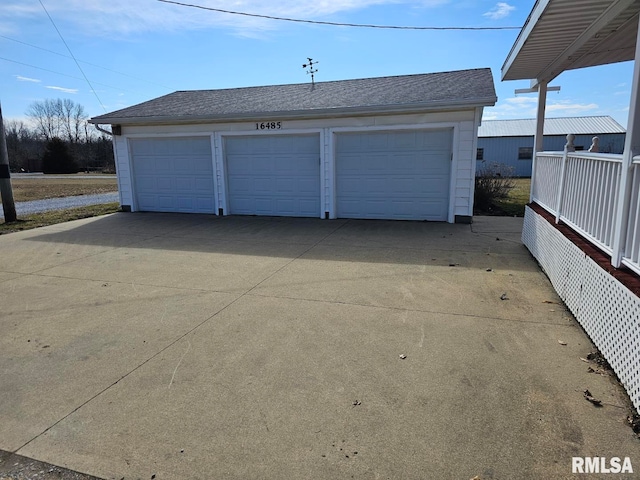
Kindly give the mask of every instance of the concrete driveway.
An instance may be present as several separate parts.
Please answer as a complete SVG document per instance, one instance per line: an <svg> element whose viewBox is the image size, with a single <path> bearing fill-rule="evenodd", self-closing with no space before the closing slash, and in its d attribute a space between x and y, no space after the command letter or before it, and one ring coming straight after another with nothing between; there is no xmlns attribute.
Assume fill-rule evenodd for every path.
<svg viewBox="0 0 640 480"><path fill-rule="evenodd" d="M120 213L0 237L0 293L2 300L0 348L0 448L106 479L333 478L422 478L453 479L576 478L571 472L572 456L630 457L635 471L640 471L640 444L624 421L628 408L623 394L612 378L587 372L588 365L579 359L593 350L589 340L562 305L542 272L519 240L522 219L478 218L473 226L436 223L228 217ZM605 405L598 409L582 397L587 387Z"/></svg>

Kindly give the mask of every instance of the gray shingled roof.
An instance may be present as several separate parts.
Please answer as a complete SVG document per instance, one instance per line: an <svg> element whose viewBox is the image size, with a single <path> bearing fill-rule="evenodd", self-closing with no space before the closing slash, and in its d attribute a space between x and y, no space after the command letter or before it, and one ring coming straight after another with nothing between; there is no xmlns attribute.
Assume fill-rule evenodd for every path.
<svg viewBox="0 0 640 480"><path fill-rule="evenodd" d="M591 135L613 133L625 133L625 129L621 126L610 116L587 116L583 117L573 117L545 118L544 135L551 135L584 134ZM534 136L536 128L536 119L515 119L511 120L484 120L477 133L480 138L493 137L519 137Z"/></svg>
<svg viewBox="0 0 640 480"><path fill-rule="evenodd" d="M362 113L414 111L461 106L492 106L497 101L491 72L489 68L437 73L372 78L312 83L213 90L179 91L130 107L92 118L91 123L136 124L234 120L282 117L307 117Z"/></svg>

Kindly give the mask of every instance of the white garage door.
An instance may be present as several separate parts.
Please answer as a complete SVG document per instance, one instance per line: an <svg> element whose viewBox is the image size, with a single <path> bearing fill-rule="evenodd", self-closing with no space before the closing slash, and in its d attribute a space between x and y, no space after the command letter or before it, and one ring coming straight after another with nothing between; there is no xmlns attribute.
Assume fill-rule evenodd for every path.
<svg viewBox="0 0 640 480"><path fill-rule="evenodd" d="M210 137L180 137L176 138L130 139L130 145L133 167L133 172L138 211L198 213L214 213L214 184Z"/></svg>
<svg viewBox="0 0 640 480"><path fill-rule="evenodd" d="M423 131L425 130L338 134L336 140L336 172L337 216L343 218L404 219L446 221L448 217L450 172L451 168L452 129Z"/></svg>
<svg viewBox="0 0 640 480"><path fill-rule="evenodd" d="M229 213L235 214L314 217L320 216L320 147L319 135L275 135L226 137L225 148L228 186Z"/></svg>

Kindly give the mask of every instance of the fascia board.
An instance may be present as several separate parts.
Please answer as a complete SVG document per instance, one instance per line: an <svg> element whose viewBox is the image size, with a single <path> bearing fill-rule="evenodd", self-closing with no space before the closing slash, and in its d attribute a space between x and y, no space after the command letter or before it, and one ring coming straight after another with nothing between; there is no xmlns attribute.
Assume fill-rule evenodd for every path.
<svg viewBox="0 0 640 480"><path fill-rule="evenodd" d="M436 102L425 105L398 105L362 108L361 107L314 110L302 111L258 112L243 114L216 115L206 116L165 116L131 117L118 117L100 116L89 119L91 124L115 124L128 125L212 123L231 122L256 121L279 119L307 119L384 114L397 114L455 110L496 105L497 98L493 96L471 100Z"/></svg>
<svg viewBox="0 0 640 480"><path fill-rule="evenodd" d="M514 44L503 65L501 71L501 80L505 82L509 70L528 39L531 33L547 7L551 0L537 0L537 1ZM510 78L507 80L518 80L515 78Z"/></svg>

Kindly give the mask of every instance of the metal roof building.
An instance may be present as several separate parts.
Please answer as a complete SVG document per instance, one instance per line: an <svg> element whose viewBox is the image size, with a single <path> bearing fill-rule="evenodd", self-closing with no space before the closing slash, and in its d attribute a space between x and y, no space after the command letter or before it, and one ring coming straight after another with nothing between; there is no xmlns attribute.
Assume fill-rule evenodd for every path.
<svg viewBox="0 0 640 480"><path fill-rule="evenodd" d="M514 120L491 120L483 121L478 133L477 171L481 171L489 165L495 163L507 165L514 176L525 177L531 176L533 149L536 124L536 119L516 119ZM572 134L576 136L574 141L577 150L588 150L594 136L598 136L600 152L607 153L621 153L624 147L625 129L609 116L585 116L579 117L547 118L544 124L544 150L549 151L563 150L566 140L566 134Z"/></svg>

